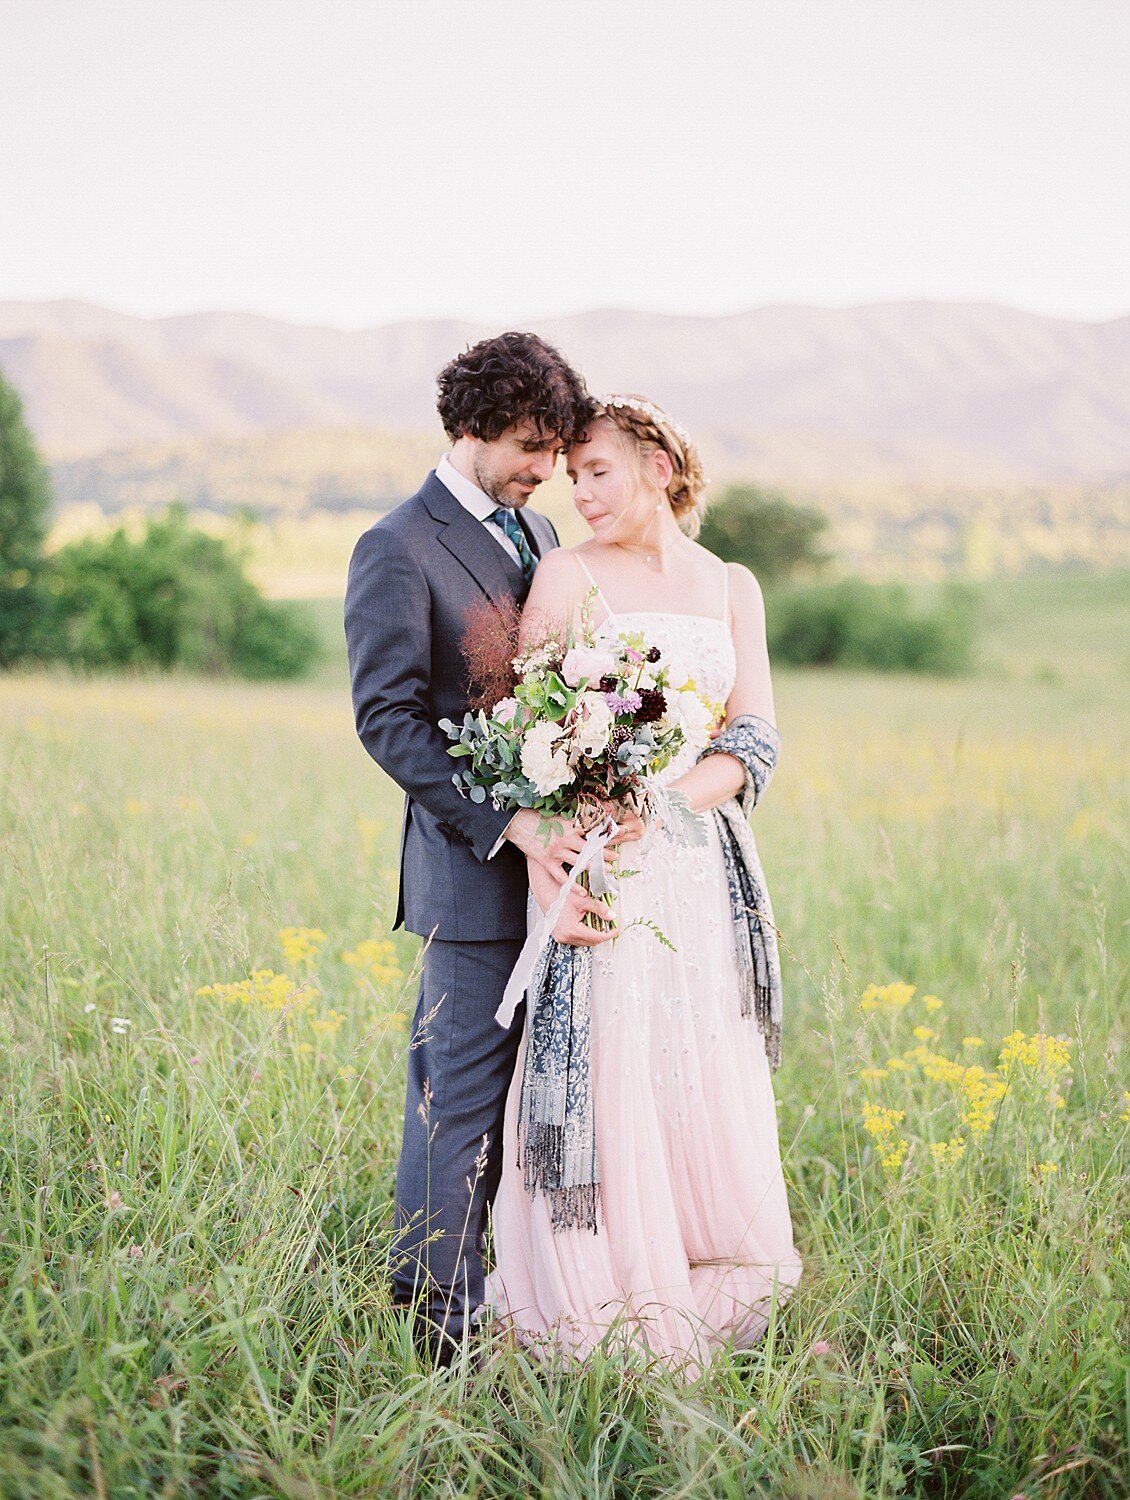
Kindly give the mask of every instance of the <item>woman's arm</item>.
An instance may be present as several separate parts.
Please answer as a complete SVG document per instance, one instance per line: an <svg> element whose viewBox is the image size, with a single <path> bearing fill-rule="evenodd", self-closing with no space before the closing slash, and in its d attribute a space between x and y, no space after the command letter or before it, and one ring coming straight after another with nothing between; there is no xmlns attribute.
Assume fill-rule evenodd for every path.
<svg viewBox="0 0 1130 1500"><path fill-rule="evenodd" d="M736 665L735 681L726 706L726 717L728 722L743 714L756 715L775 725L775 713L768 656L763 595L756 578L745 566L729 563L729 586ZM718 752L705 758L671 785L685 795L694 812L705 812L737 795L745 783L745 768L735 756Z"/></svg>

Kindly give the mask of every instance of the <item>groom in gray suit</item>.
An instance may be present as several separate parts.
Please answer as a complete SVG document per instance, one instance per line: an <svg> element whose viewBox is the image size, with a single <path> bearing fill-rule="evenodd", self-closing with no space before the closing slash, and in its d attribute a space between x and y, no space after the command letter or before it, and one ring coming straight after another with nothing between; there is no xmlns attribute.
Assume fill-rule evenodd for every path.
<svg viewBox="0 0 1130 1500"><path fill-rule="evenodd" d="M543 844L535 812L508 813L463 798L451 781L455 767L439 719L463 720L469 689L460 647L468 610L485 599L523 603L539 557L559 543L551 522L524 504L585 424L591 410L583 382L556 350L532 334L511 332L477 344L445 367L438 378L438 411L452 445L415 494L368 529L357 541L349 567L345 620L357 731L366 750L406 793L396 925L428 938L409 1056L403 1142L397 1176L392 1278L393 1302L415 1310L417 1338L441 1364L450 1360L484 1298L483 1246L487 1211L500 1179L503 1110L522 1027L500 1028L493 1017L526 933L527 854L563 882L583 840L573 826ZM593 942L577 893L556 933L568 941Z"/></svg>

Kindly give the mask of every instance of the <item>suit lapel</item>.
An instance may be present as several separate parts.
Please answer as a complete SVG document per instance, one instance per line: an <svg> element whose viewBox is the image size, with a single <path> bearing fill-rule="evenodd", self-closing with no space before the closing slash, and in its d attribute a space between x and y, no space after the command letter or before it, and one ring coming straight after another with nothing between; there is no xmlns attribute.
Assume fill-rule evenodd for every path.
<svg viewBox="0 0 1130 1500"><path fill-rule="evenodd" d="M483 524L468 512L432 471L419 494L431 516L439 523L438 540L465 569L488 597L496 601L522 595L525 591L521 569L487 532Z"/></svg>

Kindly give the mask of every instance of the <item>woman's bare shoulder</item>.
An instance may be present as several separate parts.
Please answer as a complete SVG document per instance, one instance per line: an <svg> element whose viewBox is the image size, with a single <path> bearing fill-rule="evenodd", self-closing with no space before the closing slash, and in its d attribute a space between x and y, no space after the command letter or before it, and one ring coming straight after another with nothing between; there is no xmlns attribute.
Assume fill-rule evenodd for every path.
<svg viewBox="0 0 1130 1500"><path fill-rule="evenodd" d="M529 598L536 604L543 606L547 603L566 604L584 592L585 577L571 548L556 547L543 554L536 567L531 585Z"/></svg>
<svg viewBox="0 0 1130 1500"><path fill-rule="evenodd" d="M545 582L563 583L572 577L583 578L583 573L575 554L578 549L570 547L558 546L544 553L538 563L534 576L535 585L538 579L544 578Z"/></svg>
<svg viewBox="0 0 1130 1500"><path fill-rule="evenodd" d="M749 606L757 606L763 599L761 587L755 575L746 565L735 562L727 562L725 566L727 571L730 596L735 603L743 603Z"/></svg>

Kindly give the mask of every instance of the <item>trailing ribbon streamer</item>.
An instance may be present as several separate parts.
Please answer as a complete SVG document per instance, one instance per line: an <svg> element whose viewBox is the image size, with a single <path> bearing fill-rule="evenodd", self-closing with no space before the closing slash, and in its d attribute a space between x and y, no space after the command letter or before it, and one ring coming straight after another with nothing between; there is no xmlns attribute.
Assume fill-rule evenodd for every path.
<svg viewBox="0 0 1130 1500"><path fill-rule="evenodd" d="M569 895L581 875L598 859L602 861L604 848L619 830L620 825L610 817L588 833L577 859L559 893L540 921L529 933L506 985L501 1003L495 1014L496 1022L506 1030L512 1024L517 1007L522 999ZM593 882L594 890L601 891L600 880Z"/></svg>

